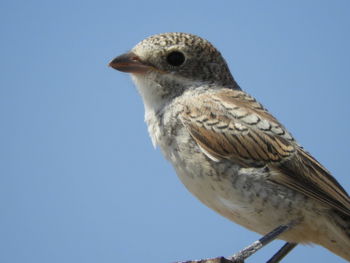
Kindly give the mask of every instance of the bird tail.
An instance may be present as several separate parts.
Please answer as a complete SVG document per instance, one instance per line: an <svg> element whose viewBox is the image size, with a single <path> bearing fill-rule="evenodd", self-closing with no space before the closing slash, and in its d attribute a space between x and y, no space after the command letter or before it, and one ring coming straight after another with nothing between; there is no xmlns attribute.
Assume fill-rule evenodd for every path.
<svg viewBox="0 0 350 263"><path fill-rule="evenodd" d="M332 223L328 225L330 231L327 231L327 235L325 235L320 244L332 252L345 259L350 262L350 215L345 214L342 212L337 211L333 211L330 215L329 222Z"/></svg>

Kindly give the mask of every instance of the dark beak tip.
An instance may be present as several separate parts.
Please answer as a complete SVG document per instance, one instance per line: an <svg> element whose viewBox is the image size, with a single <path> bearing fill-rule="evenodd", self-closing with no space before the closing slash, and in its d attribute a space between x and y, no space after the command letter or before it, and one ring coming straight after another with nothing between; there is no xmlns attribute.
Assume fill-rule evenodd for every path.
<svg viewBox="0 0 350 263"><path fill-rule="evenodd" d="M125 62L125 59L121 59L121 58L125 58L125 54L117 57L116 57L109 62L108 65L110 67L114 69L118 70L118 66L119 66L121 62Z"/></svg>
<svg viewBox="0 0 350 263"><path fill-rule="evenodd" d="M107 66L112 68L115 69L116 69L116 65L113 61L115 60L113 60L109 62Z"/></svg>

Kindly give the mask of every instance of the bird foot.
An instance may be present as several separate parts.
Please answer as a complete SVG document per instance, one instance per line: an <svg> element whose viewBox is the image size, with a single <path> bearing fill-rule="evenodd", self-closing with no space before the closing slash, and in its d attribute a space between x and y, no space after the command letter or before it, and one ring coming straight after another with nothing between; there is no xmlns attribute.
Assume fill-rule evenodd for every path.
<svg viewBox="0 0 350 263"><path fill-rule="evenodd" d="M244 260L238 259L237 260L232 258L233 259L228 259L224 257L217 257L215 258L206 259L196 260L185 261L179 262L175 262L178 263L244 263Z"/></svg>

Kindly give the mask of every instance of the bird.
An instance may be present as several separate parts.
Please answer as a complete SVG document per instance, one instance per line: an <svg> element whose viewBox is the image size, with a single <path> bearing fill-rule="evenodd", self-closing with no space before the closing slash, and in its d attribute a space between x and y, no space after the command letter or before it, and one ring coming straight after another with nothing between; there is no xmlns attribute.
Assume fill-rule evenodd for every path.
<svg viewBox="0 0 350 263"><path fill-rule="evenodd" d="M164 156L174 167L177 175L188 190L204 204L228 219L254 232L265 235L279 226L295 222L289 230L277 237L291 244L317 244L350 262L350 198L345 190L324 166L299 144L287 129L256 99L241 89L233 77L225 60L221 54L209 41L193 34L178 32L155 34L146 38L129 51L113 59L108 65L119 71L129 73L143 100L145 111L145 120L153 145L160 148Z"/></svg>

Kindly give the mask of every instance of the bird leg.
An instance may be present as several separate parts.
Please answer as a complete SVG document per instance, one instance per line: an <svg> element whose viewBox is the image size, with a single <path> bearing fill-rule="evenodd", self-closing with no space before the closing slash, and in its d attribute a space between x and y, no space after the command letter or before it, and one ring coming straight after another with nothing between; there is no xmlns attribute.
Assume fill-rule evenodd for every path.
<svg viewBox="0 0 350 263"><path fill-rule="evenodd" d="M292 221L285 225L281 225L276 228L258 240L254 242L242 250L227 258L221 257L214 258L210 259L196 260L191 261L179 262L180 263L243 263L245 259L252 255L260 249L269 243L274 240L280 235L285 232L291 229L296 223L296 221ZM294 243L287 243L267 262L270 263L276 263L280 261L284 257L298 244Z"/></svg>
<svg viewBox="0 0 350 263"><path fill-rule="evenodd" d="M237 253L227 259L234 261L232 262L244 262L244 260L275 239L280 235L288 230L294 226L296 222L295 221L291 221L291 222L285 225L281 225L276 228L261 238ZM276 253L279 254L280 250Z"/></svg>
<svg viewBox="0 0 350 263"><path fill-rule="evenodd" d="M275 254L274 254L272 258L271 258L265 263L277 263L281 261L291 250L297 246L297 243L292 243L286 242L284 246Z"/></svg>

